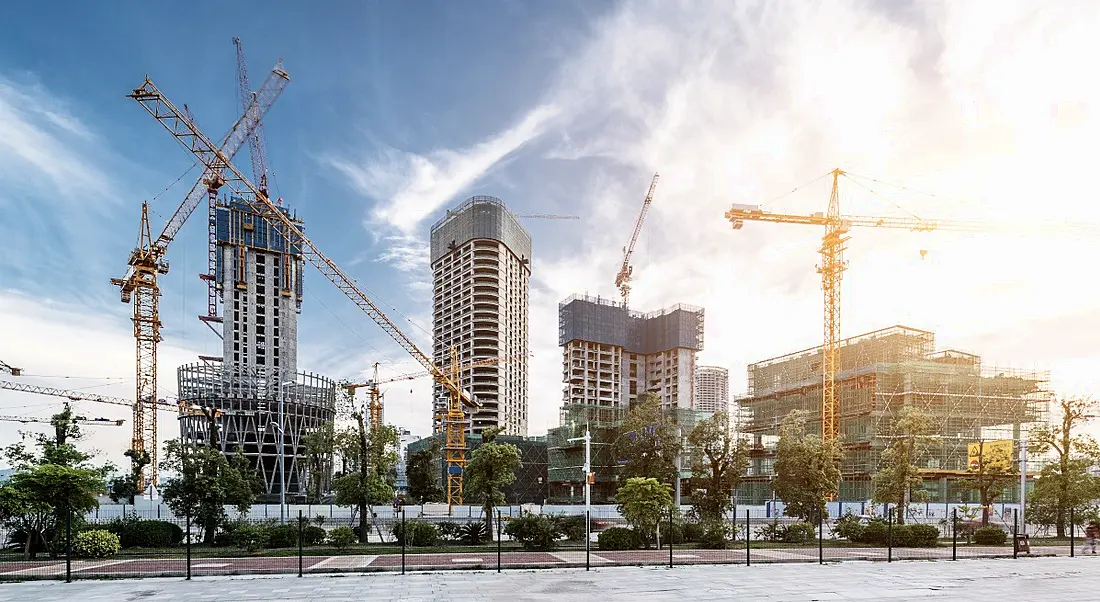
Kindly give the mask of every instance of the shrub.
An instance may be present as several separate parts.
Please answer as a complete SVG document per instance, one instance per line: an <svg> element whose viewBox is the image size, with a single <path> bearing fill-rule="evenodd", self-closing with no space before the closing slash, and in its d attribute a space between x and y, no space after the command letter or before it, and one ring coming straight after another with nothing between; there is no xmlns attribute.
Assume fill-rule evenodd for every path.
<svg viewBox="0 0 1100 602"><path fill-rule="evenodd" d="M859 517L847 512L844 516L838 518L834 523L833 532L837 537L847 539L853 542L857 542L861 540L864 530L864 526Z"/></svg>
<svg viewBox="0 0 1100 602"><path fill-rule="evenodd" d="M927 524L915 524L909 526L911 534L911 545L914 547L936 547L940 534L940 530L936 526Z"/></svg>
<svg viewBox="0 0 1100 602"><path fill-rule="evenodd" d="M349 546L358 540L356 533L351 527L343 526L334 529L328 533L328 540L330 544L339 549L343 549Z"/></svg>
<svg viewBox="0 0 1100 602"><path fill-rule="evenodd" d="M302 535L302 544L305 546L312 546L319 545L324 542L326 536L326 532L321 526L309 525L303 528Z"/></svg>
<svg viewBox="0 0 1100 602"><path fill-rule="evenodd" d="M443 521L435 524L439 531L440 536L442 540L450 542L457 541L461 538L461 533L462 525L456 522L450 521Z"/></svg>
<svg viewBox="0 0 1100 602"><path fill-rule="evenodd" d="M662 544L667 543L671 538L672 544L682 544L684 541L683 526L680 522L672 522L671 529L667 521L660 526L660 535Z"/></svg>
<svg viewBox="0 0 1100 602"><path fill-rule="evenodd" d="M632 550L640 548L642 541L640 536L633 530L629 528L619 527L611 527L601 532L598 537L598 546L600 550Z"/></svg>
<svg viewBox="0 0 1100 602"><path fill-rule="evenodd" d="M700 547L707 549L726 549L730 541L725 526L721 521L716 522L711 522L705 525L697 525L701 531L698 540Z"/></svg>
<svg viewBox="0 0 1100 602"><path fill-rule="evenodd" d="M122 548L164 548L179 545L183 540L184 533L181 527L171 522L155 520L142 520L131 517L117 518L106 525L106 529L118 536Z"/></svg>
<svg viewBox="0 0 1100 602"><path fill-rule="evenodd" d="M815 538L815 531L812 524L805 522L797 522L786 526L782 530L782 541L788 543L803 544Z"/></svg>
<svg viewBox="0 0 1100 602"><path fill-rule="evenodd" d="M117 554L120 548L120 541L117 535L105 530L91 530L78 533L74 536L72 543L72 551L75 556L82 558L105 558Z"/></svg>
<svg viewBox="0 0 1100 602"><path fill-rule="evenodd" d="M298 525L294 524L284 524L282 525L263 526L267 531L267 543L266 547L275 548L287 548L296 547L298 543Z"/></svg>
<svg viewBox="0 0 1100 602"><path fill-rule="evenodd" d="M974 533L973 539L975 543L983 545L1000 545L1004 544L1007 538L1005 531L998 527L992 526L987 526L976 529Z"/></svg>
<svg viewBox="0 0 1100 602"><path fill-rule="evenodd" d="M240 527L248 526L248 522L241 520L233 520L225 522L221 526L221 531L215 534L213 545L216 547L224 547L236 545L233 538L233 533Z"/></svg>
<svg viewBox="0 0 1100 602"><path fill-rule="evenodd" d="M558 532L569 541L583 541L586 534L585 516L581 515L571 515L567 516L557 516L553 517L554 522Z"/></svg>
<svg viewBox="0 0 1100 602"><path fill-rule="evenodd" d="M856 542L883 546L887 544L888 531L889 527L884 519L878 518L871 519L863 528L862 532Z"/></svg>
<svg viewBox="0 0 1100 602"><path fill-rule="evenodd" d="M692 522L687 522L682 524L682 533L683 541L688 542L700 542L705 529L703 524Z"/></svg>
<svg viewBox="0 0 1100 602"><path fill-rule="evenodd" d="M765 541L781 541L784 536L784 528L778 524L778 520L774 520L772 522L759 529L758 536Z"/></svg>
<svg viewBox="0 0 1100 602"><path fill-rule="evenodd" d="M248 551L253 552L263 549L268 545L271 532L271 528L266 525L240 525L233 530L230 536L233 544Z"/></svg>
<svg viewBox="0 0 1100 602"><path fill-rule="evenodd" d="M487 525L483 522L479 521L465 523L460 529L459 536L462 543L469 545L478 545L487 541L489 537L489 533Z"/></svg>
<svg viewBox="0 0 1100 602"><path fill-rule="evenodd" d="M439 530L435 525L419 521L409 521L403 524L398 522L392 527L392 532L395 537L398 544L403 544L413 546L431 546L436 544L439 539ZM407 531L408 537L404 537Z"/></svg>
<svg viewBox="0 0 1100 602"><path fill-rule="evenodd" d="M525 513L520 517L509 521L505 527L505 532L514 539L522 543L525 550L537 550L546 551L555 549L557 545L556 541L560 534L554 519L548 516Z"/></svg>

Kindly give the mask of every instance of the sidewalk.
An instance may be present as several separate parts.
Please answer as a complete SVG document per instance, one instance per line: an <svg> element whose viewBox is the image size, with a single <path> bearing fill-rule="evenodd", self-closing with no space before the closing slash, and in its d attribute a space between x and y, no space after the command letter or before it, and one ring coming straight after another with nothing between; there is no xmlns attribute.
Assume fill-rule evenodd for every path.
<svg viewBox="0 0 1100 602"><path fill-rule="evenodd" d="M822 566L814 564L778 564L755 566L717 565L668 568L654 567L598 567L590 571L570 569L492 572L468 571L408 574L380 573L336 576L200 577L189 582L181 579L158 579L61 582L52 581L0 584L0 602L33 600L37 602L113 602L139 599L244 602L278 600L338 602L368 600L428 600L451 601L498 600L510 602L580 600L617 601L684 600L763 600L768 602L826 600L921 600L933 597L973 600L1023 599L1027 600L1090 599L1100 587L1099 557L1090 557L883 563L851 562Z"/></svg>

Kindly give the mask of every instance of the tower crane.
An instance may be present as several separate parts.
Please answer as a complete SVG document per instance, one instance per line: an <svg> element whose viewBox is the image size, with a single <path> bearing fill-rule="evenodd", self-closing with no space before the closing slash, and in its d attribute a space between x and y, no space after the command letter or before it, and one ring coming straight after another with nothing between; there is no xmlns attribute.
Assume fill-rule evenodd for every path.
<svg viewBox="0 0 1100 602"><path fill-rule="evenodd" d="M640 213L636 221L630 241L624 249L624 257L619 271L615 280L615 284L620 290L623 300L624 308L628 304L630 289L630 281L632 277L632 268L630 260L643 223L653 199L653 194L660 174L654 173Z"/></svg>
<svg viewBox="0 0 1100 602"><path fill-rule="evenodd" d="M71 401L84 401L130 407L134 405L134 401L121 398L100 395L83 391L61 389L0 380L0 389L66 398ZM161 399L154 404L155 410L177 412L180 407L175 403Z"/></svg>
<svg viewBox="0 0 1100 602"><path fill-rule="evenodd" d="M22 374L22 370L19 368L13 367L6 363L0 360L0 371L6 372L14 376L19 376Z"/></svg>
<svg viewBox="0 0 1100 602"><path fill-rule="evenodd" d="M354 395L355 391L360 388L369 388L370 400L369 404L370 428L374 429L382 426L382 412L383 408L382 397L379 385L400 381L413 380L433 375L428 371L421 371L394 376L378 380L378 363L374 363L374 376L365 383L347 383L342 385L350 395ZM477 367L502 363L527 356L527 354L517 354L509 356L504 356L482 359L461 366L457 369L461 371ZM451 366L447 365L443 370L449 370Z"/></svg>
<svg viewBox="0 0 1100 602"><path fill-rule="evenodd" d="M133 403L133 431L131 447L136 453L149 453L152 484L157 486L157 428L156 411L151 411L157 398L157 346L161 340L160 329L158 276L168 273L167 249L192 212L206 199L209 213L208 255L210 273L202 276L208 283L208 315L204 317L206 321L217 321L217 293L214 271L216 252L214 225L217 193L223 178L222 169L206 169L155 239L151 235L147 203L143 203L138 242L129 257L127 271L124 277L111 279L111 283L119 287L122 303L133 303L133 325L136 344L136 397ZM271 107L290 80L280 60L268 76L260 90L251 98L248 105L214 152L221 152L226 157L234 156ZM187 113L177 111L170 114L154 115L159 119L194 123ZM181 131L179 141L196 152L207 152L195 149L195 140Z"/></svg>
<svg viewBox="0 0 1100 602"><path fill-rule="evenodd" d="M256 119L256 126L247 138L254 180L265 196L268 192L268 178L266 152L266 139L262 122ZM242 109L246 111L252 106L251 100L252 94L249 82L245 57L242 44L240 38L234 36L232 40L236 50L239 101Z"/></svg>
<svg viewBox="0 0 1100 602"><path fill-rule="evenodd" d="M76 424L90 426L122 426L125 421L120 419L94 418L90 419L85 417L76 417L71 422ZM40 417L32 417L5 415L0 415L0 421L27 423L40 423L51 424L53 419Z"/></svg>
<svg viewBox="0 0 1100 602"><path fill-rule="evenodd" d="M466 462L465 451L464 411L466 407L476 407L477 403L469 394L461 390L454 375L459 363L453 359L451 375L440 368L405 335L335 262L322 253L312 240L306 237L296 223L286 215L254 184L233 165L228 155L212 143L153 83L147 76L142 84L128 95L152 115L184 148L190 152L212 173L222 174L221 183L242 198L250 199L260 211L261 217L271 226L282 231L285 237L300 241L303 256L378 325L386 333L440 382L449 394L444 450L448 468L447 491L449 504L462 504L462 473Z"/></svg>
<svg viewBox="0 0 1100 602"><path fill-rule="evenodd" d="M821 262L817 269L822 278L822 287L824 294L824 337L822 359L822 439L827 442L838 438L840 413L836 375L839 368L841 301L841 278L848 265L843 256L851 227L866 227L900 229L922 232L939 231L973 232L979 233L1003 230L1008 224L998 224L981 220L948 220L907 217L844 216L840 212L838 186L839 177L847 175L842 169L831 171L832 185L827 214L815 213L811 215L795 215L762 211L758 205L734 204L724 215L735 230L742 228L745 221L756 221L823 226L825 231L820 249ZM1032 223L1020 226L1019 230L1035 232L1045 225ZM1091 227L1073 224L1078 231L1091 231ZM1057 230L1067 228L1071 225L1047 224Z"/></svg>

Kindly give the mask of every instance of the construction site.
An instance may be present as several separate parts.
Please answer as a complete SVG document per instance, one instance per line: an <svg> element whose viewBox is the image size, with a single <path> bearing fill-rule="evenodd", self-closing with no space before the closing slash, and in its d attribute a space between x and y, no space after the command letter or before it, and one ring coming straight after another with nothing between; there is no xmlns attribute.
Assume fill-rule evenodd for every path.
<svg viewBox="0 0 1100 602"><path fill-rule="evenodd" d="M1022 431L1047 421L1051 396L1048 373L983 366L980 356L957 350L935 350L935 333L902 326L892 327L841 340L836 384L839 403L839 439L843 448L839 501L859 501L872 499L872 476L878 471L882 451L893 442L893 423L902 408L917 408L932 417L937 429L929 438L919 464L926 501L936 502L974 501L968 461L968 445L975 442L1020 441ZM759 505L773 498L770 485L780 422L794 410L808 413L807 430L814 434L822 429L822 347L815 347L748 365L749 393L736 400L752 414L744 432L752 437L750 471L738 493L739 502Z"/></svg>

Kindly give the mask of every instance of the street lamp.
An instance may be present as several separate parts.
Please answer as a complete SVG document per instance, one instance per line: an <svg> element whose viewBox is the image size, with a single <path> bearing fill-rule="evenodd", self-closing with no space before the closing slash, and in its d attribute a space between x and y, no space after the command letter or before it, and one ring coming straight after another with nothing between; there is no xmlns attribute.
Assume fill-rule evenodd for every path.
<svg viewBox="0 0 1100 602"><path fill-rule="evenodd" d="M591 470L591 457L590 453L591 443L591 436L587 423L586 426L585 435L582 437L571 438L567 440L571 442L582 440L585 442L585 448L584 477L586 517L586 541L590 540L590 529L591 491L591 483L592 479Z"/></svg>
<svg viewBox="0 0 1100 602"><path fill-rule="evenodd" d="M285 373L280 370L280 378L278 384L278 422L274 426L279 432L278 460L279 466L280 483L279 494L280 516L280 524L285 524L286 517L285 516L286 509L285 504L285 445L284 412L284 384L296 384L296 379L284 380ZM270 420L267 424L271 425Z"/></svg>

